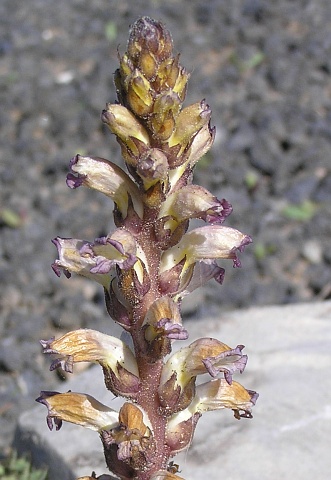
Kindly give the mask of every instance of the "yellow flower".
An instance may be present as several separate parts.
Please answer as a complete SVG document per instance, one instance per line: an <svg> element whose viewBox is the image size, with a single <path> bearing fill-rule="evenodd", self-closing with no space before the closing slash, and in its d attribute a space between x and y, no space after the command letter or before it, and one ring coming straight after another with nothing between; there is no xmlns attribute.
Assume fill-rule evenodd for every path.
<svg viewBox="0 0 331 480"><path fill-rule="evenodd" d="M89 362L98 363L102 366L106 385L115 395L121 395L127 397L134 397L137 393L139 389L139 374L135 356L126 344L119 339L90 329L80 329L67 333L58 339L51 339L47 341L42 340L41 343L44 349L43 353L60 355L60 358L53 361L50 368L52 370L61 366L65 371L72 372L74 363L83 362Z"/></svg>
<svg viewBox="0 0 331 480"><path fill-rule="evenodd" d="M35 400L44 405L48 408L47 423L50 429L53 430L53 420L57 430L61 429L62 421L73 423L98 432L104 429L113 428L118 424L118 413L99 402L92 396L85 394L70 392L66 393L50 392L42 391L39 398Z"/></svg>

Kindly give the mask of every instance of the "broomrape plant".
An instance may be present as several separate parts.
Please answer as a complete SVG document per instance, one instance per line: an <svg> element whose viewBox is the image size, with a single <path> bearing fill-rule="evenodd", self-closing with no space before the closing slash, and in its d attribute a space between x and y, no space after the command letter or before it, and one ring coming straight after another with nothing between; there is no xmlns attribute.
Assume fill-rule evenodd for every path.
<svg viewBox="0 0 331 480"><path fill-rule="evenodd" d="M66 185L74 189L83 185L101 192L113 199L116 231L91 242L74 239L57 238L53 241L58 250L58 258L52 266L58 277L62 272L69 278L73 272L93 279L103 286L108 314L132 337L132 349L123 340L89 329L80 329L67 333L59 338L41 342L44 353L57 355L50 369L60 368L71 373L76 362L96 362L102 367L106 388L116 396L125 397L119 413L84 393L62 393L42 391L37 401L48 407L47 423L51 430L55 424L57 431L65 420L96 431L102 441L107 468L122 480L179 480L178 467L170 459L179 452L189 447L198 421L204 412L226 408L233 410L235 418L251 418L251 411L258 395L232 379L233 375L244 370L248 357L242 353L243 344L232 348L213 338L201 338L171 354L173 341L187 340L188 333L181 321L181 299L212 278L222 284L225 270L217 264L217 259L231 259L235 267L241 266L237 254L251 241L251 237L222 223L233 209L225 199L219 200L203 187L192 183L193 171L196 163L213 145L215 129L210 127L211 109L204 100L183 108L189 73L179 64L179 56L174 56L171 36L162 24L147 17L141 17L131 28L126 54L119 56L120 68L114 73L118 103L106 105L101 119L117 137L128 173L104 158L76 155L71 161ZM206 225L188 231L189 222L192 218L205 220ZM197 384L197 376L206 373L212 378L205 383Z"/></svg>

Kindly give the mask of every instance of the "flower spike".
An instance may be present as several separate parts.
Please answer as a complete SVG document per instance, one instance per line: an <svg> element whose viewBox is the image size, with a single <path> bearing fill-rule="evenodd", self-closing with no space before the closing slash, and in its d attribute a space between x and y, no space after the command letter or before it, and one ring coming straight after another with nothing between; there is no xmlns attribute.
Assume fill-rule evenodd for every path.
<svg viewBox="0 0 331 480"><path fill-rule="evenodd" d="M250 418L258 394L233 381L233 376L244 371L247 361L240 343L234 349L214 338L202 337L172 353L174 341L187 341L189 334L181 318L181 299L211 279L223 284L225 270L217 261L231 259L235 268L240 266L238 255L252 240L250 236L223 224L232 211L232 205L223 198L219 199L202 186L193 184L193 176L196 163L213 145L216 128L211 126L211 109L205 99L183 107L190 74L181 66L179 54L174 54L171 35L162 23L147 17L141 17L131 27L126 53L118 54L119 66L114 75L117 102L107 103L100 117L119 142L127 173L111 161L98 157L76 155L71 161L66 183L72 190L84 185L113 199L115 231L91 241L58 237L52 241L58 249L58 259L51 265L58 276L63 272L68 278L75 273L97 282L103 287L107 313L123 330L121 339L90 329L78 328L59 337L41 341L43 353L56 355L49 369L61 368L72 373L75 363L90 362L99 364L103 371L106 389L125 399L118 413L85 393L42 392L37 401L47 407L47 425L59 429L64 421L90 428L98 433L102 442L107 467L120 480L181 480L179 466L169 459L191 445L197 422L204 413L212 410L231 409L236 418ZM109 475L97 476L93 473L79 480L110 480ZM191 230L191 219L203 220L207 224ZM211 380L198 385L197 377L208 373Z"/></svg>

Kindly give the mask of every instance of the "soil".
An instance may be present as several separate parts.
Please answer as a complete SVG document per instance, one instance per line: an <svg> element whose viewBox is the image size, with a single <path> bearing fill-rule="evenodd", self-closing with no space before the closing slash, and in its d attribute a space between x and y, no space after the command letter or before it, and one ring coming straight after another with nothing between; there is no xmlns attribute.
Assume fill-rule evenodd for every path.
<svg viewBox="0 0 331 480"><path fill-rule="evenodd" d="M96 155L121 163L118 144L100 121L100 114L106 103L115 101L113 73L117 67L117 51L125 52L129 25L142 15L148 15L164 22L172 33L176 52L181 52L181 62L191 73L186 104L205 98L213 111L212 121L217 131L214 147L196 167L195 181L231 203L234 209L226 224L252 235L254 243L241 255L242 269L234 269L227 261L225 282L222 287L213 282L185 306L186 315L218 314L222 310L259 305L317 301L331 298L330 249L331 219L331 9L329 0L208 0L152 0L148 1L82 0L2 0L0 4L0 95L1 99L0 190L0 447L4 452L11 441L16 418L21 411L32 407L40 389L63 388L57 375L48 371L49 359L41 355L39 341L78 327L89 327L109 332L112 324L106 315L101 288L82 278L57 278L49 266L56 257L56 251L50 240L56 236L73 237L90 240L110 232L112 205L108 198L85 189L69 190L65 183L69 160L76 153Z"/></svg>

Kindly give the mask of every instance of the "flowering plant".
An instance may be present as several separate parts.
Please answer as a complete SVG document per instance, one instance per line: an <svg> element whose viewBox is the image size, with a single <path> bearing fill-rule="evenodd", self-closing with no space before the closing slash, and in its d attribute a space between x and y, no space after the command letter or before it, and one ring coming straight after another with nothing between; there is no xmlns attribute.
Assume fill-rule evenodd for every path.
<svg viewBox="0 0 331 480"><path fill-rule="evenodd" d="M176 465L169 459L190 445L198 420L205 411L229 408L236 418L249 417L258 395L231 379L236 372L243 372L248 357L242 353L243 344L232 348L213 338L201 338L172 354L172 345L175 340L187 340L188 333L181 321L181 299L209 280L223 281L224 269L218 265L217 259L232 259L234 266L241 266L237 255L252 238L222 223L233 209L225 199L219 200L204 188L191 182L196 162L211 148L216 130L210 126L211 111L205 100L183 108L189 73L179 64L179 57L173 55L171 35L162 24L146 17L136 20L131 30L126 53L119 58L120 66L114 75L118 100L117 104L107 104L101 118L117 137L128 173L106 159L77 155L71 161L67 184L74 189L83 185L99 191L113 199L116 231L91 242L74 239L55 238L54 243L58 250L58 258L52 266L57 275L76 273L95 280L103 286L108 314L132 337L132 347L122 340L91 329L80 329L67 333L59 338L41 342L44 353L57 355L51 366L71 373L76 362L96 362L102 367L106 388L115 395L125 398L119 413L83 393L42 392L37 400L48 407L47 423L50 429L59 429L64 420L95 430L100 435L108 468L122 480L179 480ZM192 218L201 219L208 225L188 230ZM205 383L197 384L197 376L206 373L212 378Z"/></svg>

